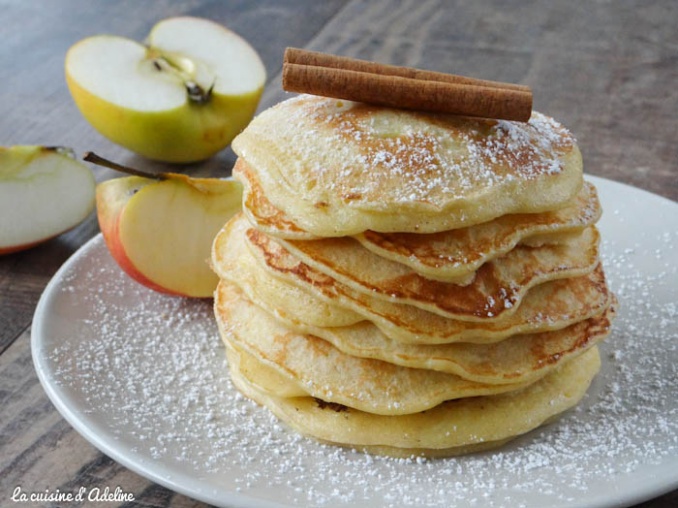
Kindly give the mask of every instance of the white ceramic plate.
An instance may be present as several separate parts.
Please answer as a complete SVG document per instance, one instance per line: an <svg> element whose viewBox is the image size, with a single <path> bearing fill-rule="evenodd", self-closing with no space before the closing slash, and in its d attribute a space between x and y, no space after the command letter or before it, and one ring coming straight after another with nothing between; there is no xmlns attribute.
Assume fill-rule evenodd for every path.
<svg viewBox="0 0 678 508"><path fill-rule="evenodd" d="M60 269L43 294L36 311L32 337L33 358L41 383L60 412L85 438L109 456L142 475L173 490L218 506L455 506L576 507L628 506L678 487L678 253L678 204L615 182L590 177L598 187L605 212L600 226L603 237L603 257L610 284L621 302L614 332L603 347L604 366L584 402L557 422L521 438L499 451L447 460L397 460L372 457L315 443L287 430L265 411L239 395L230 384L223 350L212 319L210 302L167 297L149 291L127 278L112 261L100 236L89 242Z"/></svg>

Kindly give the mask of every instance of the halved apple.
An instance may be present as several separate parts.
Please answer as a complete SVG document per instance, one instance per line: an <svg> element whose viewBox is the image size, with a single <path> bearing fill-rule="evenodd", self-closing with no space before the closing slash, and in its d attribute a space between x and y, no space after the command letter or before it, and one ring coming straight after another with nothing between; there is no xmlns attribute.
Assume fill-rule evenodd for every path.
<svg viewBox="0 0 678 508"><path fill-rule="evenodd" d="M66 80L73 99L85 119L104 136L138 154L160 161L182 163L206 159L226 147L253 117L265 84L265 69L256 51L239 35L212 21L191 17L178 17L164 20L154 26L145 45L122 37L102 35L87 38L73 45L67 53L65 61Z"/></svg>
<svg viewBox="0 0 678 508"><path fill-rule="evenodd" d="M65 148L17 145L10 147L0 147L0 254L5 254L29 248L54 237L72 228L84 220L95 207L95 181L91 171L87 166L75 159L71 150Z"/></svg>
<svg viewBox="0 0 678 508"><path fill-rule="evenodd" d="M117 178L98 184L96 192L97 216L105 241L113 257L124 271L141 284L162 293L192 297L211 297L219 280L208 264L212 242L218 231L241 208L242 186L232 179L194 178L174 173L163 173L160 180L135 176Z"/></svg>

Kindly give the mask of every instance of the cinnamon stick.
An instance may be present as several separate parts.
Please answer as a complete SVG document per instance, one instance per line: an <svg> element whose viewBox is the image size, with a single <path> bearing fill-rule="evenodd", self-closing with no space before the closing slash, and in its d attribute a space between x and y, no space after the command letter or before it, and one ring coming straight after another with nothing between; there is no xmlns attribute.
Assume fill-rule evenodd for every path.
<svg viewBox="0 0 678 508"><path fill-rule="evenodd" d="M530 93L530 86L492 81L408 67L385 64L342 56L290 47L287 47L284 54L284 63L308 65L321 67L343 69L408 78L451 83L457 83L498 88L519 90Z"/></svg>
<svg viewBox="0 0 678 508"><path fill-rule="evenodd" d="M288 91L305 93L393 107L477 117L523 121L529 121L532 107L532 93L527 86L483 80L443 73L377 63L293 48L288 48L285 53L283 68L283 88Z"/></svg>

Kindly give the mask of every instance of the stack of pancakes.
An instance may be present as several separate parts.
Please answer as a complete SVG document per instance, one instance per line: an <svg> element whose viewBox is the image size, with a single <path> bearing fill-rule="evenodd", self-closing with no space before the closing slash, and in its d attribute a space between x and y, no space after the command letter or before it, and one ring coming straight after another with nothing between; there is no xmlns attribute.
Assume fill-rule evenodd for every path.
<svg viewBox="0 0 678 508"><path fill-rule="evenodd" d="M599 234L595 226L601 212L594 186L583 180L581 155L571 134L552 119L535 112L528 123L463 118L384 108L302 94L261 113L232 144L239 157L233 174L245 185L243 212L227 223L214 241L212 263L221 280L215 299L215 315L226 346L233 383L247 396L265 406L297 431L325 442L396 456L446 456L494 447L546 423L581 400L601 365L596 344L608 334L615 306L599 261Z"/></svg>

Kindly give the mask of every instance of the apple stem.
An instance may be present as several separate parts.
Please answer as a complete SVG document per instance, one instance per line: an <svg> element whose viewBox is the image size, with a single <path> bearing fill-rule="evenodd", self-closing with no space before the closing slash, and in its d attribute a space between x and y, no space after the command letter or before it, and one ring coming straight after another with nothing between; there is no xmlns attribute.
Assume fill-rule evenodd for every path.
<svg viewBox="0 0 678 508"><path fill-rule="evenodd" d="M100 156L92 152L87 152L83 158L85 161L117 171L136 176L159 180L163 180L167 178L166 173L158 173L156 174L143 171L116 163Z"/></svg>

